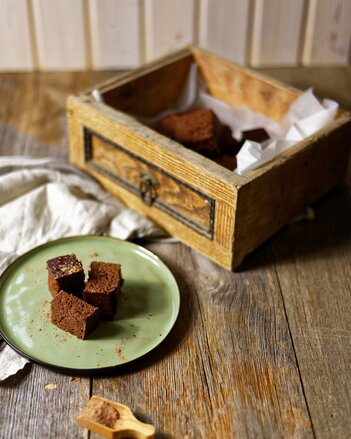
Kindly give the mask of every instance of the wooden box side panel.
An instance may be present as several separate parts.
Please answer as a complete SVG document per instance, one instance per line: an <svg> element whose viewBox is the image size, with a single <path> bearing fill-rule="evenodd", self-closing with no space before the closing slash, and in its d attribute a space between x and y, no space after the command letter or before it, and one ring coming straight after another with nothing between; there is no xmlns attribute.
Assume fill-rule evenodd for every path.
<svg viewBox="0 0 351 439"><path fill-rule="evenodd" d="M161 169L145 157L139 157L126 148L85 127L84 132L85 162L97 171L113 180L138 196L143 196L145 204L153 204L177 218L184 223L211 238L213 234L213 217L215 209L215 200L199 190L190 186L173 175ZM153 185L149 187L147 181Z"/></svg>
<svg viewBox="0 0 351 439"><path fill-rule="evenodd" d="M232 269L232 247L235 222L236 196L236 189L230 185L211 176L201 166L183 159L180 154L174 154L169 150L149 140L147 133L141 137L133 128L130 118L123 122L123 116L118 112L118 117L114 118L111 112L104 114L103 106L99 107L101 111L88 104L82 102L76 98L71 98L68 105L68 113L70 136L70 159L72 163L93 175L101 182L104 187L115 195L127 205L152 220L162 228L185 243L205 254L214 261L228 269ZM86 151L84 141L84 132L86 128L95 132L103 133L103 137L129 151L134 155L140 157L147 157L147 161L175 176L191 188L197 189L216 202L213 214L214 227L212 237L205 236L160 208L156 205L148 206L142 201L139 194L118 183L117 179L111 176L113 169L108 167L108 172L101 172L86 156ZM102 153L100 148L94 157L101 157ZM104 165L104 161L99 161L99 165ZM172 202L176 202L174 196Z"/></svg>
<svg viewBox="0 0 351 439"><path fill-rule="evenodd" d="M190 66L193 61L193 57L189 54L181 58L175 60L171 57L163 62L164 65L155 65L153 69L146 66L144 70L140 69L140 73L130 77L128 82L121 81L113 86L102 92L103 98L106 104L121 111L132 114L139 117L149 117L159 113L174 104L181 93L183 89L187 79Z"/></svg>
<svg viewBox="0 0 351 439"><path fill-rule="evenodd" d="M229 61L223 59L215 55L194 47L192 50L196 62L210 92L213 96L229 104L243 106L260 113L275 120L279 121L287 111L292 102L301 94L296 90L252 71L239 66Z"/></svg>
<svg viewBox="0 0 351 439"><path fill-rule="evenodd" d="M295 154L287 153L287 157L280 157L270 169L263 173L258 172L258 176L239 189L236 215L236 224L234 240L234 267L238 266L247 254L272 235L296 215L343 180L346 174L351 144L351 120L345 119L343 124L340 120L337 127L332 128L310 144L311 138L305 141L306 145Z"/></svg>

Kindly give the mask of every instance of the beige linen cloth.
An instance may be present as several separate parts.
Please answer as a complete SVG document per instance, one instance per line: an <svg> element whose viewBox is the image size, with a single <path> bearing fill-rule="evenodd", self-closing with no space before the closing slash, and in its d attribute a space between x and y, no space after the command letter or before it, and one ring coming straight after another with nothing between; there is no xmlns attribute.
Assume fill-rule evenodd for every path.
<svg viewBox="0 0 351 439"><path fill-rule="evenodd" d="M10 263L25 252L43 243L62 237L90 234L104 234L124 239L163 237L163 233L150 222L124 206L100 187L98 183L86 174L63 161L20 157L0 157L0 275ZM0 382L20 370L28 361L20 356L2 341L0 341Z"/></svg>

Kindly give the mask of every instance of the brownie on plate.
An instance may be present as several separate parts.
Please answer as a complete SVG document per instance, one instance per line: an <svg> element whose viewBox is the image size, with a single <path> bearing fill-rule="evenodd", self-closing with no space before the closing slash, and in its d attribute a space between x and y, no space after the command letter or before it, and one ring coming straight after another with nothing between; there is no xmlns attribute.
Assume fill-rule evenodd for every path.
<svg viewBox="0 0 351 439"><path fill-rule="evenodd" d="M48 279L48 287L53 297L62 290L66 292L80 297L85 285L84 281L85 277L82 263L77 259L76 255L72 253L72 254L60 256L54 258L47 261Z"/></svg>
<svg viewBox="0 0 351 439"><path fill-rule="evenodd" d="M99 313L98 309L75 296L62 291L60 291L51 301L51 322L61 329L74 335L80 339L84 339L99 325Z"/></svg>
<svg viewBox="0 0 351 439"><path fill-rule="evenodd" d="M116 310L117 300L123 281L121 271L121 264L93 261L90 266L89 277L83 292L83 300L94 306L98 307L100 314L100 318L103 320L113 320Z"/></svg>

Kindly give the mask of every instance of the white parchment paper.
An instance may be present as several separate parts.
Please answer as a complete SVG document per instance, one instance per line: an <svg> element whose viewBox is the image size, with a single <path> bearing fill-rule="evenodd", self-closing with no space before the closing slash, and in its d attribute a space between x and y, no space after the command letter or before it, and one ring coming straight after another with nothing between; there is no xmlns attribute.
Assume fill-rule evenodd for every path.
<svg viewBox="0 0 351 439"><path fill-rule="evenodd" d="M237 168L235 172L242 175L266 163L292 146L320 130L334 119L338 109L338 104L334 101L325 99L320 103L314 95L312 89L307 89L290 107L287 113L277 127L272 130L270 125L264 126L272 139L261 144L256 142L246 141L237 155Z"/></svg>
<svg viewBox="0 0 351 439"><path fill-rule="evenodd" d="M206 92L205 84L201 80L198 74L196 65L192 64L183 90L177 101L171 107L151 118L138 118L145 124L152 125L168 114L183 112L195 107L200 107L211 109L222 123L230 127L234 138L240 141L242 136L242 132L257 128L265 128L271 139L260 144L252 141L246 141L237 155L237 167L234 172L243 175L271 160L295 144L318 131L333 120L338 110L338 104L334 101L325 99L321 102L315 97L311 88L301 95L290 107L287 113L279 123L246 107L233 106L215 98Z"/></svg>

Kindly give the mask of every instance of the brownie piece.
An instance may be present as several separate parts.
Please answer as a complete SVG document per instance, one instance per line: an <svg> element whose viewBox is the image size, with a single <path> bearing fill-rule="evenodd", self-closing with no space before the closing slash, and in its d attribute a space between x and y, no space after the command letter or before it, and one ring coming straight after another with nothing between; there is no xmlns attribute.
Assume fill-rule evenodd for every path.
<svg viewBox="0 0 351 439"><path fill-rule="evenodd" d="M157 127L158 131L189 148L201 153L212 154L219 154L221 151L220 145L221 129L221 125L215 114L210 110L197 108L180 114L170 114L161 119Z"/></svg>
<svg viewBox="0 0 351 439"><path fill-rule="evenodd" d="M116 309L117 300L123 281L121 273L121 265L119 264L93 261L90 266L89 277L84 290L83 291L83 300L94 306L98 307L100 314L100 318L103 320L113 320Z"/></svg>
<svg viewBox="0 0 351 439"><path fill-rule="evenodd" d="M62 291L61 291L51 300L51 322L61 329L74 335L80 339L84 339L99 325L99 313L98 309L75 296Z"/></svg>
<svg viewBox="0 0 351 439"><path fill-rule="evenodd" d="M85 277L82 263L77 258L75 254L68 254L70 255L59 256L47 261L48 279L48 287L53 297L62 290L80 297L85 285L84 281Z"/></svg>
<svg viewBox="0 0 351 439"><path fill-rule="evenodd" d="M233 138L231 129L227 126L226 125L222 125L221 140L220 138L221 153L226 154L231 154L235 156L239 151L242 145L240 141L239 143L235 138Z"/></svg>
<svg viewBox="0 0 351 439"><path fill-rule="evenodd" d="M269 135L265 129L263 128L258 128L256 129L248 130L242 132L242 142L243 144L246 140L250 140L259 143L261 143L269 139Z"/></svg>
<svg viewBox="0 0 351 439"><path fill-rule="evenodd" d="M235 156L242 145L234 139L230 128L226 125L222 125L212 110L198 108L183 113L175 114L170 114L161 119L156 128L159 132L184 145L184 146L212 159L217 162L221 162L220 157L221 154L231 155ZM229 159L230 164L227 167L235 169L236 165L235 161Z"/></svg>
<svg viewBox="0 0 351 439"><path fill-rule="evenodd" d="M237 168L237 163L236 156L233 154L223 154L221 155L212 159L218 164L232 171Z"/></svg>

